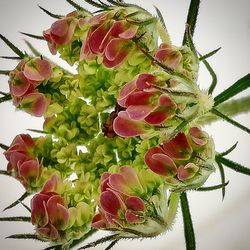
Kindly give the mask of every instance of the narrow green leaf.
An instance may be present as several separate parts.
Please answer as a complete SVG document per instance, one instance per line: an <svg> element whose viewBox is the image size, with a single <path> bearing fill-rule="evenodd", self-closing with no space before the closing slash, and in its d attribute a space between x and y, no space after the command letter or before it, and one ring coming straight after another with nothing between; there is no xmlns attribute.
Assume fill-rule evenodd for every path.
<svg viewBox="0 0 250 250"><path fill-rule="evenodd" d="M228 185L229 181L225 182L227 183L215 185L213 186L205 187L201 187L195 190L200 191L211 191L219 189L223 189L224 188Z"/></svg>
<svg viewBox="0 0 250 250"><path fill-rule="evenodd" d="M43 240L38 236L34 234L16 234L8 236L7 235L6 239L32 239L40 241L45 242L45 240Z"/></svg>
<svg viewBox="0 0 250 250"><path fill-rule="evenodd" d="M83 11L90 14L92 13L78 4L71 0L66 0L71 6L80 11Z"/></svg>
<svg viewBox="0 0 250 250"><path fill-rule="evenodd" d="M4 95L4 96L0 98L0 103L1 103L11 100L12 98L10 94L8 94Z"/></svg>
<svg viewBox="0 0 250 250"><path fill-rule="evenodd" d="M187 41L186 42L186 43L193 53L193 54L196 58L197 62L199 60L198 58L197 51L196 51L192 36L190 29L190 27L187 23L186 25L186 29L185 32Z"/></svg>
<svg viewBox="0 0 250 250"><path fill-rule="evenodd" d="M249 135L250 133L250 129L246 127L234 120L223 114L216 109L214 108L210 111L214 114L220 117L229 123L235 126L248 133Z"/></svg>
<svg viewBox="0 0 250 250"><path fill-rule="evenodd" d="M225 183L225 172L223 166L220 162L217 162L219 168L221 179L221 181L224 186ZM225 187L226 186L222 187L222 200L224 200L225 194Z"/></svg>
<svg viewBox="0 0 250 250"><path fill-rule="evenodd" d="M5 37L1 34L0 33L0 37L11 50L17 55L21 58L24 58L25 57L25 53L24 53L20 50Z"/></svg>
<svg viewBox="0 0 250 250"><path fill-rule="evenodd" d="M180 197L181 203L182 214L183 216L184 230L186 245L186 250L194 250L196 249L195 236L193 225L189 208L188 200L186 192L182 192Z"/></svg>
<svg viewBox="0 0 250 250"><path fill-rule="evenodd" d="M186 24L188 24L190 28L190 32L192 37L193 37L194 32L197 20L199 8L200 2L200 0L191 0L189 7L187 19ZM185 33L184 35L182 44L184 45L187 44L188 40L187 39L187 34Z"/></svg>
<svg viewBox="0 0 250 250"><path fill-rule="evenodd" d="M113 241L108 245L109 246L105 248L105 250L109 250L113 248L115 244L116 245L119 241L119 239Z"/></svg>
<svg viewBox="0 0 250 250"><path fill-rule="evenodd" d="M53 18L59 19L63 17L63 15L61 15L55 14L49 11L42 7L43 6L38 5L39 8L48 15Z"/></svg>
<svg viewBox="0 0 250 250"><path fill-rule="evenodd" d="M20 60L23 58L11 56L0 56L0 58L7 59L16 60Z"/></svg>
<svg viewBox="0 0 250 250"><path fill-rule="evenodd" d="M94 247L100 244L110 241L116 240L116 237L119 235L117 234L112 234L114 235L110 235L99 239L95 241L85 245L85 246L78 248L78 250L82 249L86 249L92 247Z"/></svg>
<svg viewBox="0 0 250 250"><path fill-rule="evenodd" d="M23 32L19 32L22 34L29 37L40 40L45 40L43 36L36 35L28 33Z"/></svg>
<svg viewBox="0 0 250 250"><path fill-rule="evenodd" d="M48 134L46 131L34 129L27 129L27 130L32 132L44 134Z"/></svg>
<svg viewBox="0 0 250 250"><path fill-rule="evenodd" d="M21 201L18 202L27 210L27 211L31 213L31 209L25 204Z"/></svg>
<svg viewBox="0 0 250 250"><path fill-rule="evenodd" d="M2 148L4 150L8 150L9 148L10 147L4 144L0 143L0 148Z"/></svg>
<svg viewBox="0 0 250 250"><path fill-rule="evenodd" d="M8 172L4 170L0 170L0 175L3 175L10 176L12 175Z"/></svg>
<svg viewBox="0 0 250 250"><path fill-rule="evenodd" d="M218 162L229 168L230 168L236 171L237 172L247 175L250 175L250 168L247 168L238 163L235 162L219 155L218 156L217 154L216 159L217 164Z"/></svg>
<svg viewBox="0 0 250 250"><path fill-rule="evenodd" d="M10 71L11 70L0 70L0 75L9 75Z"/></svg>
<svg viewBox="0 0 250 250"><path fill-rule="evenodd" d="M0 217L0 221L8 221L12 222L10 221L17 222L30 222L31 220L31 218L29 217L19 216L17 217Z"/></svg>
<svg viewBox="0 0 250 250"><path fill-rule="evenodd" d="M162 14L160 10L155 6L153 7L156 9L157 15L164 29L167 30L167 28Z"/></svg>
<svg viewBox="0 0 250 250"><path fill-rule="evenodd" d="M215 103L214 104L215 107L221 103L222 103L226 101L234 96L250 87L250 74L247 74L221 93L214 98Z"/></svg>
<svg viewBox="0 0 250 250"><path fill-rule="evenodd" d="M16 206L17 205L27 197L30 195L29 193L25 192L20 198L5 208L4 209L3 211L5 211L11 208Z"/></svg>
<svg viewBox="0 0 250 250"><path fill-rule="evenodd" d="M233 151L237 146L238 142L235 143L235 144L225 151L219 154L220 156L224 156L227 155Z"/></svg>
<svg viewBox="0 0 250 250"><path fill-rule="evenodd" d="M92 0L84 0L84 1L93 6L99 8L104 9L108 9L108 5L105 4L105 5L98 3Z"/></svg>
<svg viewBox="0 0 250 250"><path fill-rule="evenodd" d="M208 60L203 59L205 60L202 60L202 61L209 73L212 79L212 81L209 88L208 89L208 93L211 94L212 94L217 84L217 76L214 71L210 64L206 61Z"/></svg>
<svg viewBox="0 0 250 250"><path fill-rule="evenodd" d="M206 59L212 56L218 52L221 48L221 47L218 48L204 55L199 57L199 61L205 60Z"/></svg>

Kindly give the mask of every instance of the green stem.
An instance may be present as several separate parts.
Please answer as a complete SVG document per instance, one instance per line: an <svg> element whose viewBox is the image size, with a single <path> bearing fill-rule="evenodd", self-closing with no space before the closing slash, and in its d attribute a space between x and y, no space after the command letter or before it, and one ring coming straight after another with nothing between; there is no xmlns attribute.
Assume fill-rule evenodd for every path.
<svg viewBox="0 0 250 250"><path fill-rule="evenodd" d="M250 96L246 96L248 97L243 97L236 100L231 100L217 106L217 110L221 112L229 117L233 117L237 115L245 113L250 112ZM210 112L206 114L198 119L197 123L198 123L201 125L206 125L210 124L219 120L221 120L221 118Z"/></svg>
<svg viewBox="0 0 250 250"><path fill-rule="evenodd" d="M191 36L193 36L197 20L198 12L199 10L200 0L191 0L189 7L187 19L186 24L189 25L190 31ZM183 45L185 45L188 41L187 35L185 32L183 39Z"/></svg>
<svg viewBox="0 0 250 250"><path fill-rule="evenodd" d="M181 207L183 216L184 230L186 245L186 250L194 250L196 249L195 236L195 235L192 222L189 206L186 192L182 192L180 197L181 203Z"/></svg>

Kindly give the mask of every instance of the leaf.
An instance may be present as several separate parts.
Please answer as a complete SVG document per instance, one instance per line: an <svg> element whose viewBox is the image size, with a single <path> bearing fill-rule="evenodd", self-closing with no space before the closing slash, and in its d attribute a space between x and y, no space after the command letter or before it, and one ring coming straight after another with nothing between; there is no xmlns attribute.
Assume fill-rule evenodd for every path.
<svg viewBox="0 0 250 250"><path fill-rule="evenodd" d="M99 239L90 243L89 243L86 245L82 247L78 248L78 250L82 249L86 249L92 247L94 247L100 244L104 243L108 241L112 241L117 239L116 236L117 238L118 234L112 234L114 235L110 235Z"/></svg>
<svg viewBox="0 0 250 250"><path fill-rule="evenodd" d="M80 11L83 11L90 14L92 13L78 4L71 0L66 0L68 3L76 9Z"/></svg>
<svg viewBox="0 0 250 250"><path fill-rule="evenodd" d="M109 250L113 248L111 247L115 247L113 246L119 242L119 239L113 241L108 245L109 246L105 248L105 250Z"/></svg>
<svg viewBox="0 0 250 250"><path fill-rule="evenodd" d="M109 5L102 3L98 3L92 0L84 0L84 1L93 6L99 8L107 10L109 6ZM65 0L68 1L72 1L70 0Z"/></svg>
<svg viewBox="0 0 250 250"><path fill-rule="evenodd" d="M36 235L34 234L16 234L8 236L7 235L6 239L32 239L44 242L45 242L47 241L43 240Z"/></svg>
<svg viewBox="0 0 250 250"><path fill-rule="evenodd" d="M198 191L211 191L219 189L225 188L225 186L227 186L229 182L228 180L226 183L224 183L212 186L206 187L201 187L195 190Z"/></svg>
<svg viewBox="0 0 250 250"><path fill-rule="evenodd" d="M214 71L213 69L207 61L208 60L203 59L205 60L202 60L203 63L210 74L212 78L212 81L209 88L208 89L208 93L211 94L212 94L217 84L217 76Z"/></svg>
<svg viewBox="0 0 250 250"><path fill-rule="evenodd" d="M224 156L227 155L233 151L237 146L238 142L235 143L235 144L225 151L219 154L220 156Z"/></svg>
<svg viewBox="0 0 250 250"><path fill-rule="evenodd" d="M198 60L197 51L196 51L192 36L190 29L190 27L187 23L186 25L186 29L185 31L186 39L187 39L186 43L193 53L193 54L196 58L198 62Z"/></svg>
<svg viewBox="0 0 250 250"><path fill-rule="evenodd" d="M3 102L11 100L12 98L10 94L8 94L4 95L4 96L0 98L0 103L4 103ZM0 143L0 145L1 145L1 144Z"/></svg>
<svg viewBox="0 0 250 250"><path fill-rule="evenodd" d="M184 230L186 245L186 250L194 250L196 249L195 236L190 212L189 207L188 201L187 197L186 192L182 192L180 197L181 203L182 214L183 216Z"/></svg>
<svg viewBox="0 0 250 250"><path fill-rule="evenodd" d="M250 87L250 74L247 74L221 93L214 98L215 104L214 102L214 107L215 107L221 103L225 102L226 101L234 96Z"/></svg>
<svg viewBox="0 0 250 250"><path fill-rule="evenodd" d="M12 175L8 172L4 170L0 170L0 175L5 175L10 176Z"/></svg>
<svg viewBox="0 0 250 250"><path fill-rule="evenodd" d="M250 175L250 168L247 168L238 163L235 162L219 155L218 156L217 154L216 159L217 164L218 162L229 168L230 168L235 171L246 175Z"/></svg>
<svg viewBox="0 0 250 250"><path fill-rule="evenodd" d="M202 61L212 56L218 52L221 48L221 47L218 48L204 55L199 57L199 61Z"/></svg>
<svg viewBox="0 0 250 250"><path fill-rule="evenodd" d="M27 129L27 130L32 132L44 134L48 134L48 132L42 130L32 129Z"/></svg>
<svg viewBox="0 0 250 250"><path fill-rule="evenodd" d="M155 6L153 7L156 9L157 15L164 29L167 30L167 28L162 14L160 10Z"/></svg>
<svg viewBox="0 0 250 250"><path fill-rule="evenodd" d="M250 134L250 129L241 124L234 120L223 114L217 110L213 108L213 109L210 111L214 114L220 117L229 123L241 129L249 134Z"/></svg>
<svg viewBox="0 0 250 250"><path fill-rule="evenodd" d="M36 35L28 33L23 32L19 32L22 34L29 37L40 40L45 40L43 36Z"/></svg>
<svg viewBox="0 0 250 250"><path fill-rule="evenodd" d="M223 166L220 162L217 162L219 169L221 177L221 180L222 184L225 184L225 174ZM225 187L226 186L222 187L222 201L224 199L225 195Z"/></svg>
<svg viewBox="0 0 250 250"><path fill-rule="evenodd" d="M6 221L21 222L31 222L31 218L29 217L20 216L16 217L0 217L0 221Z"/></svg>
<svg viewBox="0 0 250 250"><path fill-rule="evenodd" d="M10 71L8 70L0 70L0 75L9 75Z"/></svg>
<svg viewBox="0 0 250 250"><path fill-rule="evenodd" d="M27 55L24 53L20 50L5 37L1 34L0 33L0 37L11 50L17 55L21 58L23 58Z"/></svg>
<svg viewBox="0 0 250 250"><path fill-rule="evenodd" d="M20 198L5 208L4 209L3 211L5 211L11 208L16 206L17 205L27 197L30 195L29 193L25 192Z"/></svg>
<svg viewBox="0 0 250 250"><path fill-rule="evenodd" d="M187 19L186 24L188 24L190 28L190 33L193 38L193 36L197 20L198 12L199 10L200 0L191 0L189 7ZM187 44L188 40L187 39L187 34L185 33L184 35L182 44L184 45Z"/></svg>
<svg viewBox="0 0 250 250"><path fill-rule="evenodd" d="M97 230L93 228L91 228L84 236L79 239L73 240L73 241L70 246L72 248L77 245L81 243L87 239L95 233L97 232Z"/></svg>
<svg viewBox="0 0 250 250"><path fill-rule="evenodd" d="M58 15L51 12L42 7L43 6L38 5L38 6L40 9L51 17L54 18L59 19L63 17L63 15Z"/></svg>
<svg viewBox="0 0 250 250"><path fill-rule="evenodd" d="M16 60L20 60L23 58L11 56L0 56L0 58L7 59Z"/></svg>

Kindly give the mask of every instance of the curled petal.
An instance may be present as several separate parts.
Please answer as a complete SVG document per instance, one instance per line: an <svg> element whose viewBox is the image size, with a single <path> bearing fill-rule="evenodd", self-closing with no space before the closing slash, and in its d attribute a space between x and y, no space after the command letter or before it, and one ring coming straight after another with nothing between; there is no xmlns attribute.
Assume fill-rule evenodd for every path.
<svg viewBox="0 0 250 250"><path fill-rule="evenodd" d="M128 209L131 209L135 211L143 211L145 210L145 206L144 201L139 197L135 196L131 196L126 199L125 204Z"/></svg>
<svg viewBox="0 0 250 250"><path fill-rule="evenodd" d="M100 196L100 205L101 207L105 212L110 214L116 217L118 217L119 213L119 210L122 208L120 200L114 192L108 191L104 191Z"/></svg>
<svg viewBox="0 0 250 250"><path fill-rule="evenodd" d="M132 105L128 107L126 111L130 119L135 120L142 120L148 116L150 115L150 114L154 109L155 108L150 105L138 105L134 106Z"/></svg>
<svg viewBox="0 0 250 250"><path fill-rule="evenodd" d="M199 168L198 166L197 166L193 163L189 163L185 166L182 166L178 167L178 169L177 176L179 180L184 181L190 179L198 172Z"/></svg>
<svg viewBox="0 0 250 250"><path fill-rule="evenodd" d="M152 147L154 148L150 148L145 155L144 160L145 162L152 171L160 175L165 176L173 175L177 172L177 168L173 160L168 156L165 153L160 147Z"/></svg>
<svg viewBox="0 0 250 250"><path fill-rule="evenodd" d="M136 85L139 90L144 90L150 88L152 88L156 81L156 77L154 75L146 73L144 73L139 75L136 81Z"/></svg>
<svg viewBox="0 0 250 250"><path fill-rule="evenodd" d="M118 65L123 62L123 61L128 54L129 53L129 49L128 45L131 44L122 39L118 38L113 38L108 44L105 49L104 54L105 52L105 56L103 62L104 65L109 68L114 67Z"/></svg>
<svg viewBox="0 0 250 250"><path fill-rule="evenodd" d="M132 93L127 97L126 104L127 107L131 105L146 105L151 103L153 101L149 98L154 97L155 93L153 92L137 91L136 91Z"/></svg>
<svg viewBox="0 0 250 250"><path fill-rule="evenodd" d="M131 120L129 117L129 116L126 111L121 111L115 119L114 118L113 128L116 134L123 137L130 137L142 135L146 133L147 132L146 125L145 126L144 122Z"/></svg>
<svg viewBox="0 0 250 250"><path fill-rule="evenodd" d="M125 166L120 168L120 173L116 174L112 174L109 178L109 183L111 188L117 191L126 195L130 195L134 193L135 192L140 192L142 189L140 182L136 173L135 170L130 167L125 167Z"/></svg>
<svg viewBox="0 0 250 250"><path fill-rule="evenodd" d="M52 225L50 224L46 227L40 227L36 229L37 233L38 233L43 236L52 240L57 240L59 238L59 234L58 230Z"/></svg>
<svg viewBox="0 0 250 250"><path fill-rule="evenodd" d="M205 133L200 129L197 127L192 127L191 129L190 127L189 134L192 140L196 145L203 146L206 144L207 144L207 137Z"/></svg>
<svg viewBox="0 0 250 250"><path fill-rule="evenodd" d="M11 94L17 97L22 97L29 89L31 85L31 84L27 78L25 76L23 72L20 72L16 73L14 78L10 81L10 90Z"/></svg>
<svg viewBox="0 0 250 250"><path fill-rule="evenodd" d="M126 107L126 101L129 95L134 92L135 89L136 91L136 81L134 80L132 81L131 81L127 83L121 88L118 99L118 104L123 107Z"/></svg>
<svg viewBox="0 0 250 250"><path fill-rule="evenodd" d="M29 160L24 162L19 166L18 171L19 169L19 176L23 178L26 181L24 182L28 182L37 181L39 179L41 172L41 166L38 160Z"/></svg>
<svg viewBox="0 0 250 250"><path fill-rule="evenodd" d="M32 93L30 94L29 94L24 97L23 98L20 103L20 108L24 110L28 113L37 117L41 117L47 110L49 103L49 102L43 93Z"/></svg>
<svg viewBox="0 0 250 250"><path fill-rule="evenodd" d="M106 172L104 173L103 173L100 179L100 186L101 192L102 192L106 191L109 186L108 187L109 177L111 174L107 172Z"/></svg>
<svg viewBox="0 0 250 250"><path fill-rule="evenodd" d="M53 174L49 180L45 183L41 191L41 193L46 193L44 194L48 193L55 192L57 188L59 180L59 179L58 175L54 174Z"/></svg>
<svg viewBox="0 0 250 250"><path fill-rule="evenodd" d="M164 152L171 158L177 160L186 160L190 158L192 152L192 148L190 146L184 133L178 133L172 140L164 142L163 145Z"/></svg>
<svg viewBox="0 0 250 250"><path fill-rule="evenodd" d="M64 206L64 201L62 197L58 195L53 195L47 202L47 209L49 217L50 222L58 229L66 229L64 228L68 225L69 219L69 213L68 209Z"/></svg>
<svg viewBox="0 0 250 250"><path fill-rule="evenodd" d="M39 193L34 196L31 201L31 217L32 223L42 227L47 225L49 223L49 219L46 207L46 203L50 197L47 195Z"/></svg>
<svg viewBox="0 0 250 250"><path fill-rule="evenodd" d="M46 60L37 58L33 58L35 59L32 59L28 62L25 65L23 73L26 78L32 81L41 82L50 78L52 74L52 69L51 64Z"/></svg>
<svg viewBox="0 0 250 250"><path fill-rule="evenodd" d="M102 215L102 214L99 213L95 215L92 220L92 227L98 229L106 228L107 227L107 223L105 219Z"/></svg>
<svg viewBox="0 0 250 250"><path fill-rule="evenodd" d="M142 223L146 220L144 218L138 215L133 211L131 210L127 210L125 214L126 221L129 223L134 224L138 223Z"/></svg>

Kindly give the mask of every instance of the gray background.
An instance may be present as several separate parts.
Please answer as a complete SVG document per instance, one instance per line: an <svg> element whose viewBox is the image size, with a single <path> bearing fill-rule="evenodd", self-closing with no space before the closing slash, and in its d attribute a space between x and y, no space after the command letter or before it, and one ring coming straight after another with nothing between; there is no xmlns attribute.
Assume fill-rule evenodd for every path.
<svg viewBox="0 0 250 250"><path fill-rule="evenodd" d="M209 1L202 1L199 18L194 40L198 51L203 54L221 46L222 48L213 58L209 59L218 76L218 86L215 91L215 95L219 93L244 75L250 72L249 60L250 56L250 4L249 0L230 1L226 0L211 0ZM249 177L236 173L231 170L226 169L226 177L230 182L227 188L225 200L221 202L221 191L203 193L193 192L189 193L190 203L196 235L198 250L248 250L250 241L249 235L250 221L250 182ZM23 1L13 0L0 0L0 13L1 33L6 36L20 48L25 50L24 37L17 32L22 31L40 35L43 29L47 29L54 20L38 9L37 3L57 14L66 14L74 9L63 0L27 0ZM218 122L205 128L215 141L217 151L223 151L239 140L238 148L231 153L230 158L249 167L249 135L224 122ZM168 0L140 1L135 2L153 12L153 5L157 6L163 13L172 40L175 45L181 44L189 1L185 0ZM42 129L42 119L34 118L22 112L17 112L11 103L5 103L0 105L1 120L0 125L0 142L9 145L16 134L27 133L27 128ZM113 248L122 250L140 248L147 250L180 250L185 249L181 214L180 209L173 230L155 239L139 241L124 241ZM34 226L23 223L0 223L0 249L34 250L42 249L46 245L28 240L9 240L4 238L10 234L32 232ZM21 185L11 178L0 176L0 210L18 198L24 191ZM204 88L210 84L210 77L202 66L200 72L199 84ZM22 206L16 208L0 214L2 216L27 215ZM46 55L51 57L45 43L29 39L37 49ZM0 69L11 69L16 66L16 62L0 59ZM249 114L236 116L237 121L241 122L247 126L250 126ZM217 184L220 180L218 171L209 178L207 185ZM0 41L0 55L13 55L13 53ZM0 87L1 91L8 91L7 77L1 76L1 82ZM6 160L0 154L0 168L5 170ZM103 245L94 249L104 249ZM88 6L82 0L83 6ZM99 233L93 239L103 234Z"/></svg>

